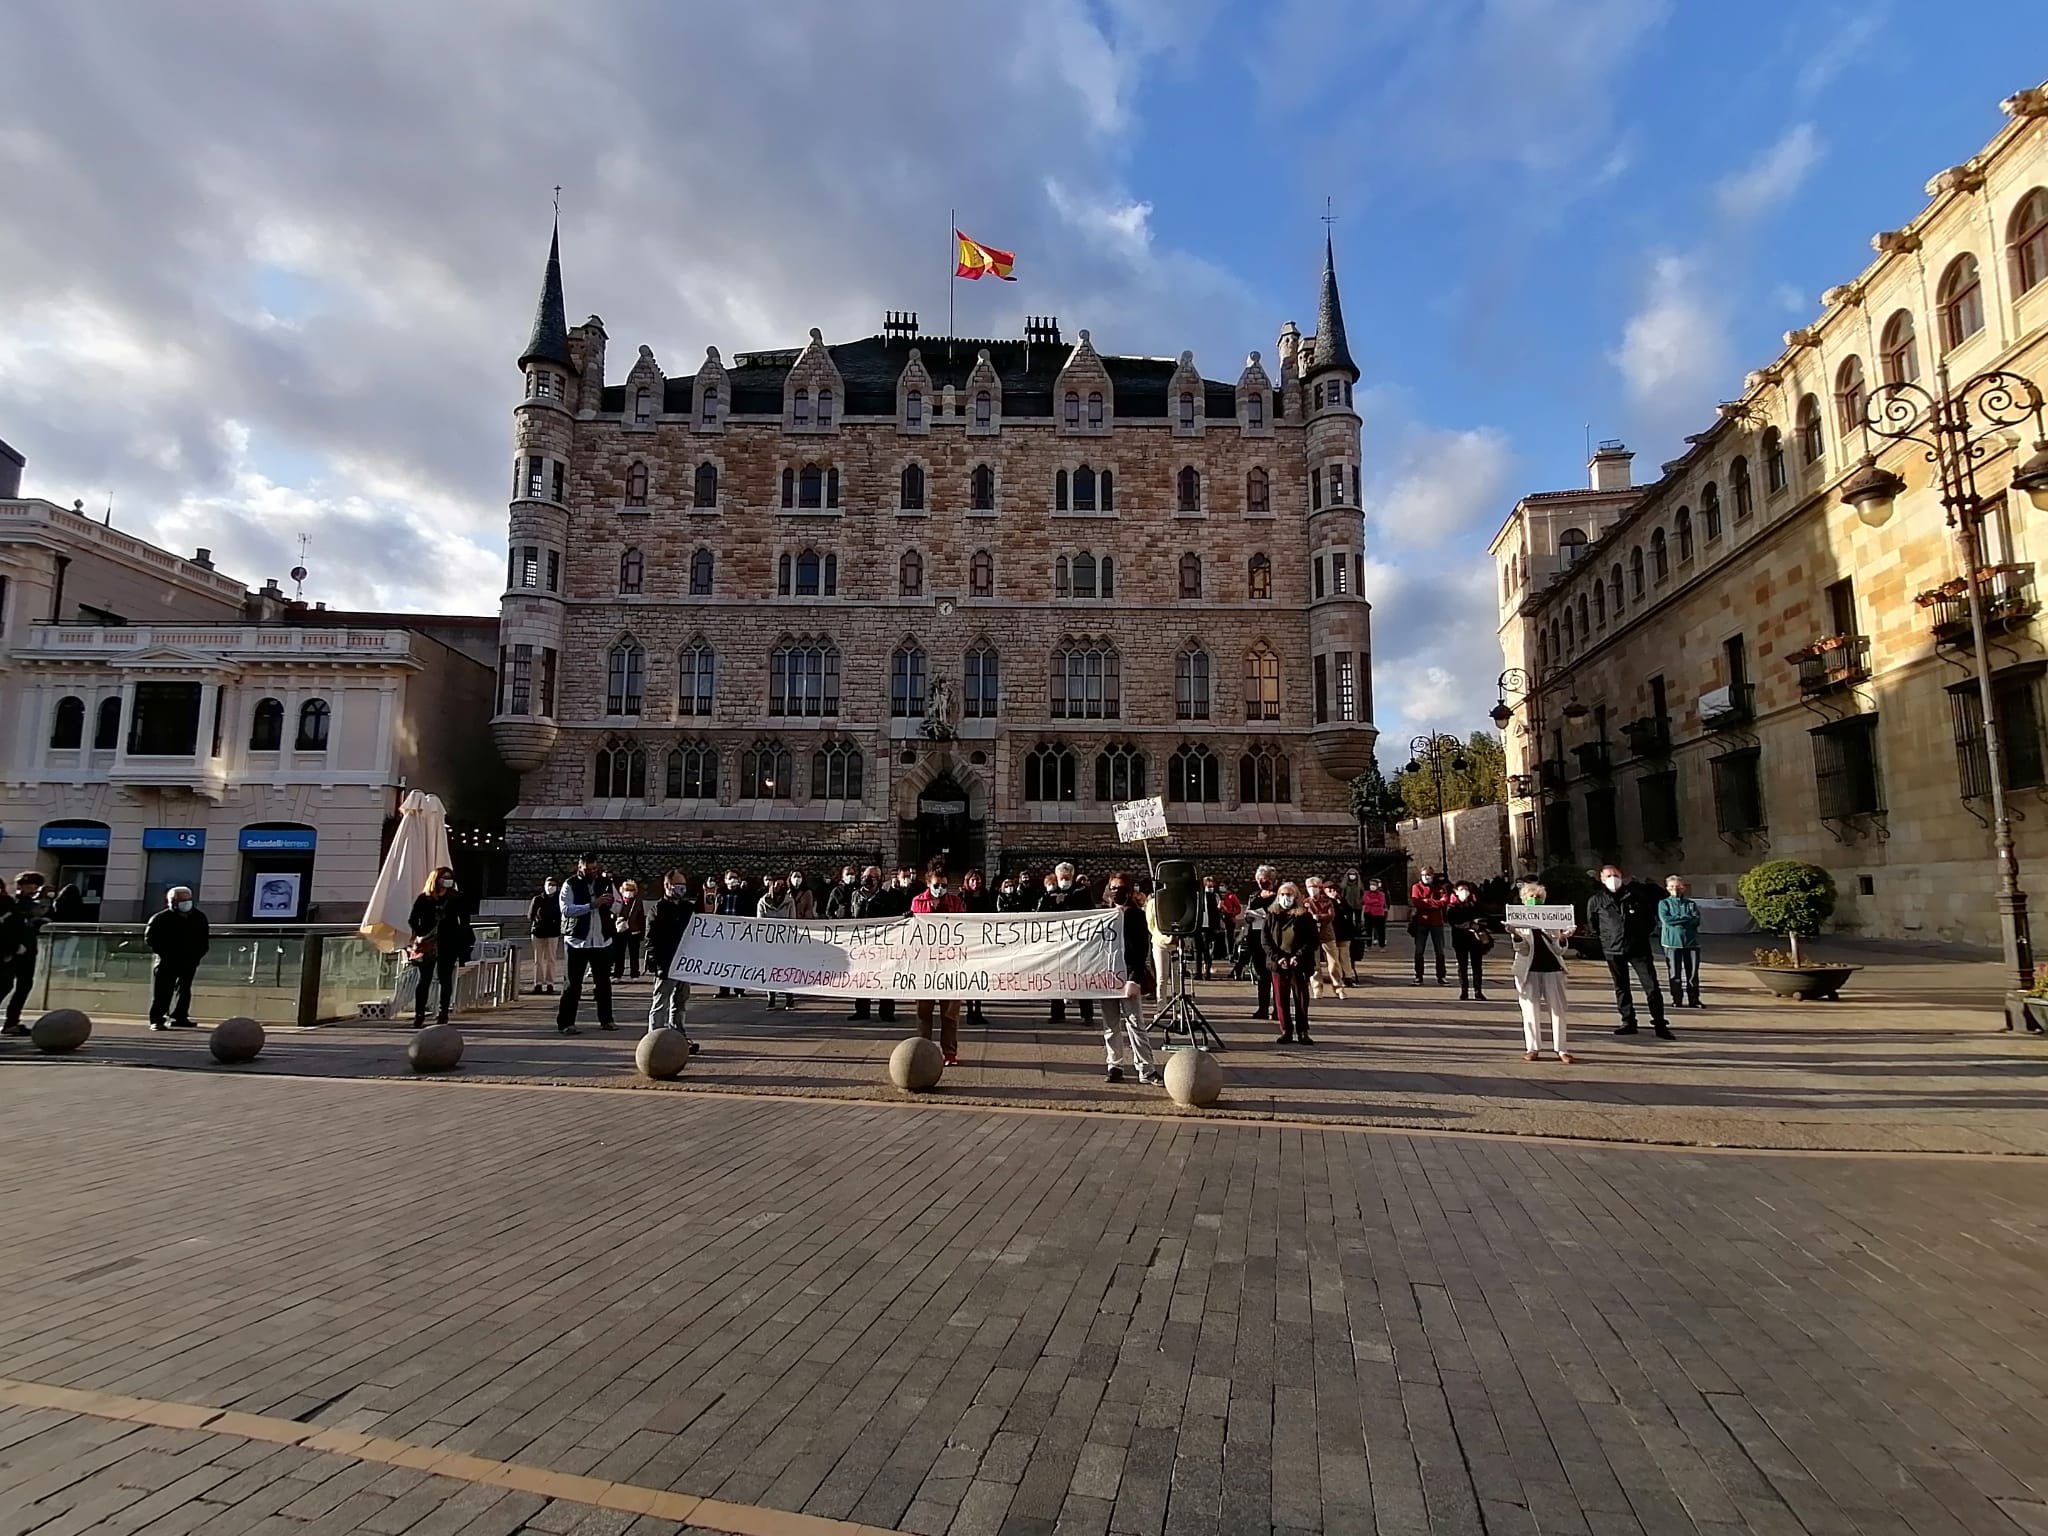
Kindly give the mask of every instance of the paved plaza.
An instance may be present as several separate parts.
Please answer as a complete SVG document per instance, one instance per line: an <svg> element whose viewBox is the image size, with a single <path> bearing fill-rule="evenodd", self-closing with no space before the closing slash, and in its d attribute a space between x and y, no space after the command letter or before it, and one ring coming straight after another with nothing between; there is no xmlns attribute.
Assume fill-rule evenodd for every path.
<svg viewBox="0 0 2048 1536"><path fill-rule="evenodd" d="M0 1079L0 1531L174 1533L846 1532L1024 1533L2048 1533L2048 1162L2020 1157L1714 1152L1183 1115L1134 1094L1122 1113L1010 1112L742 1092L794 1077L838 1031L799 1014L772 1027L813 1031L803 1053L712 1038L703 1076L733 1071L724 1093L584 1091L617 1076L629 1036L543 1040L531 1024L472 1034L478 1063L543 1054L572 1086L333 1077L289 1031L272 1048L300 1076L199 1067L189 1039L103 1030L89 1050L192 1067L130 1071L9 1051ZM1461 1031L1503 1082L1524 1067L1507 1037L1424 993L1403 1041L1361 1003L1330 1056L1448 1055ZM2042 1049L1975 1020L1918 1020L1886 1055L1970 1063L1969 1081ZM1728 1054L1783 1047L1717 1013L1677 1044L1696 1076ZM1303 1070L1246 1050L1232 1075ZM1822 1042L1841 1074L1856 1042ZM1591 1044L1584 1077L1622 1049Z"/></svg>

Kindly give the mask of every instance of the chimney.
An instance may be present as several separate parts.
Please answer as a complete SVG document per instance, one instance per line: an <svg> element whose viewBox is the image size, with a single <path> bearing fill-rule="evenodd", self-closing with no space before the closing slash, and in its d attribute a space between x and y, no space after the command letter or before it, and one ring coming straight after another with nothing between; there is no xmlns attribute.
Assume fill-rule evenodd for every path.
<svg viewBox="0 0 2048 1536"><path fill-rule="evenodd" d="M1608 439L1598 444L1589 462L1590 488L1595 491L1616 491L1630 489L1632 485L1631 463L1634 456L1620 439Z"/></svg>
<svg viewBox="0 0 2048 1536"><path fill-rule="evenodd" d="M200 547L195 552L192 563L204 569L210 570L214 569L210 548Z"/></svg>
<svg viewBox="0 0 2048 1536"><path fill-rule="evenodd" d="M0 440L0 499L13 499L19 497L22 472L25 462L24 456Z"/></svg>

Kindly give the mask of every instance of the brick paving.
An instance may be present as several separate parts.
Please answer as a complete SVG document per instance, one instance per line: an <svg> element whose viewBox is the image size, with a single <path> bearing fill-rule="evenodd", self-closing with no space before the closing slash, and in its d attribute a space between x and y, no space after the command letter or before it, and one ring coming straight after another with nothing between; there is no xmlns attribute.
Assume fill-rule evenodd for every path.
<svg viewBox="0 0 2048 1536"><path fill-rule="evenodd" d="M1519 1019L1503 978L1489 1003L1458 1003L1456 988L1414 987L1396 953L1371 956L1365 985L1315 1006L1316 1051L1276 1050L1270 1026L1252 1022L1249 984L1206 983L1197 991L1230 1045L1221 1118L1289 1119L1621 1141L1740 1147L2048 1154L2048 1040L2003 1031L1995 965L1917 953L1853 952L1864 965L1841 1003L1797 1005L1772 1000L1732 964L1747 948L1730 941L1707 971L1708 1010L1676 1014L1678 1041L1616 1041L1603 967L1573 967L1576 1066L1524 1063ZM701 990L691 1001L691 1027L707 1045L688 1070L685 1089L894 1099L884 1071L888 1053L912 1022L849 1024L841 1003L806 999L795 1013L766 1013L759 998L723 1000ZM1042 1007L991 1005L989 1027L963 1030L963 1067L948 1074L941 1096L953 1102L1111 1111L1160 1108L1159 1094L1102 1082L1100 1035L1077 1021L1049 1028ZM506 1014L462 1021L469 1045L460 1078L648 1088L633 1072L631 1049L647 1003L644 983L621 988L619 1034L563 1039L553 1032L551 999L528 999ZM248 1073L408 1077L403 1027L280 1029ZM200 1033L149 1034L134 1023L103 1022L86 1051L63 1067L88 1061L212 1067ZM33 1056L25 1042L2 1041L0 1060Z"/></svg>
<svg viewBox="0 0 2048 1536"><path fill-rule="evenodd" d="M1568 1146L1517 1140L1130 1116L919 1112L882 1104L393 1084L34 1067L0 1058L0 1378L203 1407L183 1428L0 1405L0 1532L654 1532L684 1526L477 1481L474 1460L605 1480L628 1503L654 1489L921 1533L1494 1532L2038 1533L2048 1529L2048 1167L2029 1159L1826 1157ZM414 1449L452 1475L242 1436L283 1420Z"/></svg>

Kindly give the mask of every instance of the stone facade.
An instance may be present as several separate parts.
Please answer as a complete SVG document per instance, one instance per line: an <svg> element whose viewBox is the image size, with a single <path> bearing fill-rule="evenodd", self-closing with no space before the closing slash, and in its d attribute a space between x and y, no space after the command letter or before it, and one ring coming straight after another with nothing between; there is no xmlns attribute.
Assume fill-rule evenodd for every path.
<svg viewBox="0 0 2048 1536"><path fill-rule="evenodd" d="M1112 802L1164 794L1176 852L1245 869L1269 852L1321 860L1356 843L1346 784L1372 751L1370 651L1352 366L1327 265L1318 338L1284 330L1273 376L1254 352L1234 383L1202 379L1192 360L1109 357L1037 320L1021 342L924 337L903 321L871 339L725 357L711 347L695 374L669 378L644 347L621 384L606 386L603 322L562 323L558 261L552 253L518 407L495 739L523 782L509 834L515 884L596 846L621 869L916 859L936 851L988 869L1144 859L1115 842ZM775 653L800 653L793 675L830 681L833 701L808 714L774 698ZM1066 711L1054 699L1054 671L1080 700Z"/></svg>
<svg viewBox="0 0 2048 1536"><path fill-rule="evenodd" d="M1922 447L1888 442L1865 428L1868 397L1896 375L1933 387L1940 366L1954 384L1995 369L2048 388L2048 91L2027 91L2004 104L2011 122L1980 155L1928 183L1929 205L1904 228L1875 237L1876 262L1824 296L1821 318L1796 332L1653 485L1628 487L1619 445L1595 457L1595 488L1525 497L1494 540L1504 660L1541 680L1530 696L1510 691L1517 718L1507 733L1518 858L1522 865L1619 861L1648 876L1688 872L1699 895L1732 896L1741 871L1766 858L1798 857L1830 868L1842 893L1836 927L1876 935L1994 943L1998 933L1986 770L1958 549ZM1975 476L1990 503L1980 584L1993 621L1990 653L2022 870L2048 859L2048 761L2042 681L2048 662L2030 552L2045 537L2042 512L2008 484L2040 434L2030 420L1989 436ZM1889 522L1868 527L1841 495L1867 453L1906 482Z"/></svg>

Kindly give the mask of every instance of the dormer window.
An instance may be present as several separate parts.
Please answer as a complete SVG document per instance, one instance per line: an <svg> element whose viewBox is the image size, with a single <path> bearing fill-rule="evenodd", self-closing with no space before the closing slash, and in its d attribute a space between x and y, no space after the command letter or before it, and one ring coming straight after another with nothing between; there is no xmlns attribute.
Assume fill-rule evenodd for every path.
<svg viewBox="0 0 2048 1536"><path fill-rule="evenodd" d="M816 424L822 428L831 426L833 422L834 398L833 390L821 387L817 395Z"/></svg>
<svg viewBox="0 0 2048 1536"><path fill-rule="evenodd" d="M1063 423L1070 428L1078 428L1081 420L1081 404L1079 392L1069 391L1064 395L1063 406Z"/></svg>
<svg viewBox="0 0 2048 1536"><path fill-rule="evenodd" d="M1105 421L1105 404L1103 394L1097 390L1089 394L1087 402L1087 425L1092 428L1101 428Z"/></svg>
<svg viewBox="0 0 2048 1536"><path fill-rule="evenodd" d="M634 406L634 419L637 424L648 424L652 421L653 411L651 392L647 387L641 387L636 390Z"/></svg>
<svg viewBox="0 0 2048 1536"><path fill-rule="evenodd" d="M810 400L809 391L804 388L799 388L794 391L792 409L793 423L797 425L808 425L810 418Z"/></svg>
<svg viewBox="0 0 2048 1536"><path fill-rule="evenodd" d="M701 424L708 426L716 425L718 417L719 393L717 386L707 386L703 392L700 417Z"/></svg>

